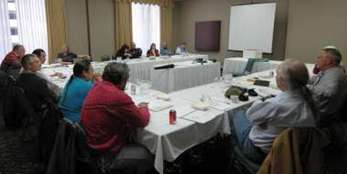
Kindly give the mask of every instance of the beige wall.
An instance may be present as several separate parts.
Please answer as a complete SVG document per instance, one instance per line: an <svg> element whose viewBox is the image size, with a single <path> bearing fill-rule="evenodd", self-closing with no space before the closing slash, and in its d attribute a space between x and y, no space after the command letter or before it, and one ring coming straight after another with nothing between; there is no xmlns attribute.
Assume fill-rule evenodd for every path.
<svg viewBox="0 0 347 174"><path fill-rule="evenodd" d="M88 39L87 26L86 7L85 0L65 0L65 8L66 16L65 14L66 23L67 43L70 47L72 51L78 54L88 54Z"/></svg>
<svg viewBox="0 0 347 174"><path fill-rule="evenodd" d="M343 61L346 66L347 62L347 9L347 1L343 0L290 0L289 7L288 29L288 33L286 49L286 58L299 58L308 62L313 62L319 52L319 49L327 45L334 45L339 48L344 56Z"/></svg>
<svg viewBox="0 0 347 174"><path fill-rule="evenodd" d="M110 55L114 54L114 5L113 0L88 0L89 8L90 37L90 48L92 57L96 59L103 55ZM66 0L66 25L67 36L68 40L68 44L75 53L80 54L88 54L88 42L87 19L87 12L86 7L85 0Z"/></svg>
<svg viewBox="0 0 347 174"><path fill-rule="evenodd" d="M227 51L228 47L229 29L229 24L230 8L232 5L249 4L251 0L218 0L218 2L215 0L186 0L184 1L176 2L174 12L174 27L173 32L175 45L183 41L187 42L189 49L195 52L194 48L195 34L194 35L196 21L216 20L222 20L221 29L221 35L220 52L201 52L205 54L208 53L210 58L221 60L226 57L237 56L241 56L240 52L233 52ZM274 59L280 59L284 58L285 50L285 46L287 22L288 0L278 0L276 12L275 27L273 47L273 51L274 51L272 55L264 55L267 57ZM253 0L254 3L261 2L274 2L274 0Z"/></svg>
<svg viewBox="0 0 347 174"><path fill-rule="evenodd" d="M89 0L90 27L91 39L91 52L92 56L96 58L100 58L100 56L106 55L110 55L114 54L115 47L114 22L115 22L114 15L114 0Z"/></svg>

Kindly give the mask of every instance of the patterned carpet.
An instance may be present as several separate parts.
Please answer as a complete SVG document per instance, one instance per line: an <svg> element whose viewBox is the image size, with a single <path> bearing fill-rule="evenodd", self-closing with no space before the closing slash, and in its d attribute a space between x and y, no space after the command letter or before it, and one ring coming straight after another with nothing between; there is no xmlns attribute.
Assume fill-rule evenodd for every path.
<svg viewBox="0 0 347 174"><path fill-rule="evenodd" d="M28 149L26 149L25 144L22 142L20 137L21 133L20 131L11 131L7 130L2 127L0 127L0 174L38 174L40 170L40 165L36 163L32 162L33 161L34 161L28 152Z"/></svg>

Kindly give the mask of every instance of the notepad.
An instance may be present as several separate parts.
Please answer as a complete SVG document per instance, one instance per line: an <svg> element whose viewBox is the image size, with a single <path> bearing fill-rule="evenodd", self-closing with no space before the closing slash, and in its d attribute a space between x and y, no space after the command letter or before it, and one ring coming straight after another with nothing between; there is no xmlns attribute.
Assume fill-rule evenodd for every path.
<svg viewBox="0 0 347 174"><path fill-rule="evenodd" d="M148 106L150 110L154 112L158 112L169 108L173 106L173 104L168 102L159 101L157 100L153 100L155 101L150 101L149 104L149 106Z"/></svg>
<svg viewBox="0 0 347 174"><path fill-rule="evenodd" d="M219 116L219 114L223 114L223 112L220 112L216 110L211 110L207 111L195 111L183 117L185 119L196 122L202 124L204 124L210 121Z"/></svg>

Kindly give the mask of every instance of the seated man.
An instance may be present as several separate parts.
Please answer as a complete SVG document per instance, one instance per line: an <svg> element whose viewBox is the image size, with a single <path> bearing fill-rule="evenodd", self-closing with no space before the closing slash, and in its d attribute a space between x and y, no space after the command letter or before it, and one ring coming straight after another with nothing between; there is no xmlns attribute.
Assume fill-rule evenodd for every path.
<svg viewBox="0 0 347 174"><path fill-rule="evenodd" d="M136 48L136 45L133 41L130 46L130 48L129 52L131 56L130 58L140 58L142 55L142 49L140 48Z"/></svg>
<svg viewBox="0 0 347 174"><path fill-rule="evenodd" d="M73 63L73 59L77 58L77 54L74 53L69 50L71 49L67 46L64 46L62 50L62 52L58 53L57 58L59 61Z"/></svg>
<svg viewBox="0 0 347 174"><path fill-rule="evenodd" d="M324 127L329 125L334 122L338 122L341 118L339 118L339 112L342 108L344 102L347 97L347 90L345 89L347 85L347 78L343 68L340 64L342 57L340 52L336 48L326 47L328 48L323 48L320 54L316 60L316 65L319 70L319 73L311 79L311 84L310 88L311 90L319 112L318 119L319 125Z"/></svg>
<svg viewBox="0 0 347 174"><path fill-rule="evenodd" d="M163 45L161 49L160 50L160 55L167 56L171 55L172 53L172 51L168 48L166 43L163 43Z"/></svg>
<svg viewBox="0 0 347 174"><path fill-rule="evenodd" d="M125 171L138 174L147 172L153 170L153 158L146 148L140 145L136 144L130 139L135 137L130 136L136 134L136 129L145 127L148 124L150 115L147 104L141 102L137 107L128 95L124 91L129 75L129 69L127 65L122 63L111 63L106 66L102 77L103 81L97 82L93 88L89 92L82 107L81 116L81 122L86 132L87 142L90 148L94 149L99 155L98 159L101 164L101 168L109 173L126 173Z"/></svg>
<svg viewBox="0 0 347 174"><path fill-rule="evenodd" d="M42 73L41 70L39 71L37 71L36 74L37 75L43 79L45 79L50 90L53 91L55 96L59 96L60 90L59 86L54 83L48 78L46 74ZM35 55L40 59L42 65L43 64L44 64L46 60L46 52L42 49L36 49L31 53ZM21 71L25 70L23 69L23 67ZM59 74L55 74L53 75L57 75Z"/></svg>
<svg viewBox="0 0 347 174"><path fill-rule="evenodd" d="M20 87L24 89L24 92L29 101L32 105L35 111L40 112L41 112L41 108L42 104L44 104L48 102L52 102L56 100L54 93L54 92L49 89L46 80L43 79L36 74L41 68L41 62L39 58L35 55L33 54L27 54L22 58L21 63L23 68L23 72L19 75L17 82L17 83Z"/></svg>
<svg viewBox="0 0 347 174"><path fill-rule="evenodd" d="M23 45L15 45L10 53L7 54L3 60L1 64L0 69L1 70L9 74L10 75L14 75L16 78L20 72L21 66L20 62L25 53L25 47L24 49Z"/></svg>
<svg viewBox="0 0 347 174"><path fill-rule="evenodd" d="M118 50L117 50L115 58L121 57L122 59L126 59L131 57L132 56L129 52L129 46L126 44L125 44Z"/></svg>
<svg viewBox="0 0 347 174"><path fill-rule="evenodd" d="M186 47L186 43L184 42L182 43L181 44L177 46L176 50L176 54L179 55L187 55L188 53L188 51Z"/></svg>
<svg viewBox="0 0 347 174"><path fill-rule="evenodd" d="M277 69L276 83L281 92L276 97L268 99L264 101L258 100L248 109L246 115L236 114L233 118L233 125L238 141L243 152L246 156L255 162L261 163L271 148L274 140L281 132L287 128L294 127L311 127L315 126L314 114L315 112L315 107L309 91L306 87L309 77L308 71L305 65L301 62L297 60L293 60L289 59L280 64Z"/></svg>

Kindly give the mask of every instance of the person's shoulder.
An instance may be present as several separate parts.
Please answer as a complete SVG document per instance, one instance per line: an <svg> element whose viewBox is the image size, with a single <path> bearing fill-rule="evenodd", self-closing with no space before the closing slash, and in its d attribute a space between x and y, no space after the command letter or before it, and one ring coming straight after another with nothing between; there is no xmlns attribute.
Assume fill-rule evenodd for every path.
<svg viewBox="0 0 347 174"><path fill-rule="evenodd" d="M46 80L33 73L23 73L18 77L17 82L22 82L28 84L32 84L39 85L46 84Z"/></svg>
<svg viewBox="0 0 347 174"><path fill-rule="evenodd" d="M5 59L9 59L16 58L18 57L16 53L14 51L10 51L12 52L7 53L5 57Z"/></svg>
<svg viewBox="0 0 347 174"><path fill-rule="evenodd" d="M344 69L341 67L340 66L336 67L330 68L325 71L323 75L323 79L324 78L331 80L342 79L346 79L346 75Z"/></svg>

